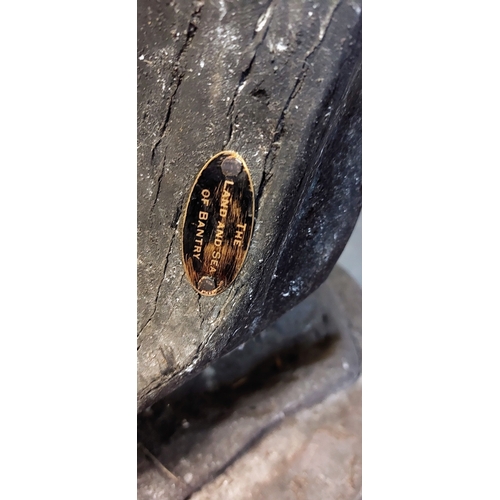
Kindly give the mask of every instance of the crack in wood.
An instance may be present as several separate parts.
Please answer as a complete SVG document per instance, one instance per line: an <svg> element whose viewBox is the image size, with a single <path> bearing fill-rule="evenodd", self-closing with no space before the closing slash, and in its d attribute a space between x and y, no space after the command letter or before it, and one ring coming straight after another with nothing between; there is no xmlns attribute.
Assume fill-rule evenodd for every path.
<svg viewBox="0 0 500 500"><path fill-rule="evenodd" d="M269 29L273 11L276 0L271 0L264 15L260 17L254 30L252 41L248 54L251 54L250 60L241 72L239 81L225 116L230 117L230 121L228 138L223 148L223 149L227 149L232 139L235 121L239 115L234 116L234 108L235 102L246 82L251 71L256 58L257 51L263 43L267 36ZM262 17L263 21L263 25L259 28L259 23ZM260 34L259 34L263 28L265 30Z"/></svg>
<svg viewBox="0 0 500 500"><path fill-rule="evenodd" d="M188 25L186 38L177 56L173 65L173 80L175 83L175 87L170 97L165 119L159 131L159 137L152 149L150 163L154 164L158 148L165 135L170 118L176 95L185 75L185 67L180 72L181 64L181 58L191 44L197 30L205 0L200 0L194 3L195 9L190 18ZM162 161L162 169L157 181L157 188L154 201L151 210L153 212L157 203L165 170L166 154L164 154Z"/></svg>
<svg viewBox="0 0 500 500"><path fill-rule="evenodd" d="M143 331L152 320L152 319L155 314L157 309L157 305L162 284L164 280L173 244L176 234L175 230L172 236L167 253L165 262L162 275L162 278L158 287L154 303L154 307L152 312L149 318L144 325L140 330L137 335L139 338Z"/></svg>
<svg viewBox="0 0 500 500"><path fill-rule="evenodd" d="M307 54L304 60L299 74L296 79L293 89L286 101L282 111L275 127L270 147L264 159L264 167L256 197L256 214L258 214L259 204L265 186L271 178L270 173L273 167L274 160L278 151L281 147L281 137L285 128L285 119L294 98L299 94L309 69L310 65L308 60L313 56L321 45L330 26L334 17L335 13L341 2L338 2L333 8L325 27L321 30L319 40Z"/></svg>

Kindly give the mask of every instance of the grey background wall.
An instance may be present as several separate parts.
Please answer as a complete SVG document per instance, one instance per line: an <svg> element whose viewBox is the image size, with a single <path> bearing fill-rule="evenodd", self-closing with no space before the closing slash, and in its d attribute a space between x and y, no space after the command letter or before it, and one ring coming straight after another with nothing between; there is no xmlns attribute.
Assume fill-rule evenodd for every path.
<svg viewBox="0 0 500 500"><path fill-rule="evenodd" d="M361 213L357 222L354 230L345 248L338 261L338 264L350 274L357 282L361 287L362 283L362 213Z"/></svg>

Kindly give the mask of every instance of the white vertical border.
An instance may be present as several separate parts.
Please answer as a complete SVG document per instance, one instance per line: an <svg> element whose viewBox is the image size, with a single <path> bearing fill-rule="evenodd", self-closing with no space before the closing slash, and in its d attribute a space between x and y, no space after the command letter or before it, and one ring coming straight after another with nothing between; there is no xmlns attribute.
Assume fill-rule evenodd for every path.
<svg viewBox="0 0 500 500"><path fill-rule="evenodd" d="M500 439L499 367L500 363L499 292L499 133L500 45L498 24L499 2L470 3L451 1L419 3L384 0L364 2L363 11L363 344L363 497L404 500L495 498L499 496L498 478Z"/></svg>
<svg viewBox="0 0 500 500"><path fill-rule="evenodd" d="M497 482L499 438L498 371L498 172L499 77L498 72L498 6L497 2L408 4L394 1L364 2L363 142L364 444L363 457L364 497L391 499L495 498ZM2 7L2 131L0 201L2 248L2 498L136 498L135 439L136 147L136 2L93 2L75 5L64 2L10 2Z"/></svg>
<svg viewBox="0 0 500 500"><path fill-rule="evenodd" d="M2 385L2 498L105 499L136 499L136 351L135 347L136 293L136 1L93 2L7 2L1 7L2 81L1 101L2 127L0 202L2 234L2 361L0 365Z"/></svg>

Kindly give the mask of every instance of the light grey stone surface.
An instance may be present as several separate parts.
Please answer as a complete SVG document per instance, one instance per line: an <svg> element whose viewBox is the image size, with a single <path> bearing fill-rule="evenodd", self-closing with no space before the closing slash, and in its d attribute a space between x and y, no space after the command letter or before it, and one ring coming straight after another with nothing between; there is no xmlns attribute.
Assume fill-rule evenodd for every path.
<svg viewBox="0 0 500 500"><path fill-rule="evenodd" d="M308 438L320 445L322 435L326 436L325 447L317 453L324 459L309 464L307 485L302 486L308 490L357 495L358 489L360 435L358 431L360 414L358 396L346 396L359 376L361 369L361 291L353 279L337 267L326 282L306 300L287 313L268 329L205 369L202 373L139 416L139 446L138 499L145 500L156 498L182 500L206 488L215 495L224 495L225 484L217 481L248 454L249 460L265 462L266 453L259 458L259 452L252 451L265 437L278 433L279 452L273 459L280 464L280 481L301 476L301 468L310 460L281 452L289 438L298 454L303 450L306 458L313 450L304 446ZM272 467L264 474L254 476L256 498L261 498L274 473ZM336 434L352 411L352 427L346 439L335 444ZM341 410L335 404L320 406L332 394L340 395ZM250 480L255 471L242 466L241 485ZM240 472L230 472L233 482ZM282 487L276 482L273 487L278 492ZM222 487L217 494L210 488ZM276 499L293 497L275 495ZM351 490L345 485L353 483Z"/></svg>
<svg viewBox="0 0 500 500"><path fill-rule="evenodd" d="M339 265L354 278L359 285L362 286L362 213L361 213L356 224L353 232L337 263Z"/></svg>
<svg viewBox="0 0 500 500"><path fill-rule="evenodd" d="M319 500L357 500L361 498L361 380L346 390L330 397L316 406L300 411L292 418L286 420L239 459L211 483L192 496L190 500Z"/></svg>

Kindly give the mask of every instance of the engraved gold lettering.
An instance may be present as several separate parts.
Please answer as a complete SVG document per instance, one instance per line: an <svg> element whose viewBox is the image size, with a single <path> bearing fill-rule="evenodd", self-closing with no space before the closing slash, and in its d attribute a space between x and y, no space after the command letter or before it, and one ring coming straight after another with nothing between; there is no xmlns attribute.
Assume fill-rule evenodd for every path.
<svg viewBox="0 0 500 500"><path fill-rule="evenodd" d="M202 197L202 203L208 206L210 203L209 196L210 198L210 191L207 189L203 189L201 193Z"/></svg>
<svg viewBox="0 0 500 500"><path fill-rule="evenodd" d="M227 216L227 211L229 204L231 193L226 189L226 185L233 185L234 183L235 182L229 180L225 180L224 182L222 195L220 211L219 212L221 217L223 217L223 218Z"/></svg>
<svg viewBox="0 0 500 500"><path fill-rule="evenodd" d="M227 209L229 204L230 198L231 193L228 191L223 191L221 203L221 207L225 208Z"/></svg>
<svg viewBox="0 0 500 500"><path fill-rule="evenodd" d="M184 213L182 248L183 263L187 278L199 294L207 296L217 295L231 284L239 273L247 253L254 220L254 191L249 172L244 160L236 153L231 151L224 151L213 157L199 173L188 197L189 202ZM237 174L233 162L238 161L241 167ZM223 164L229 157L230 161Z"/></svg>
<svg viewBox="0 0 500 500"><path fill-rule="evenodd" d="M242 246L244 233L246 229L246 224L237 224L237 228L242 228L240 229L236 229L235 241L234 239L233 244L233 245L238 246Z"/></svg>
<svg viewBox="0 0 500 500"><path fill-rule="evenodd" d="M202 203L208 206L210 203L209 196L210 198L210 191L207 189L203 189L201 194L202 196Z"/></svg>
<svg viewBox="0 0 500 500"><path fill-rule="evenodd" d="M195 244L193 252L193 257L201 261L201 256L200 256L202 248L203 242L204 230L203 228L207 225L202 220L208 220L208 212L200 211L199 214L199 218L196 233L196 239L194 241ZM203 190L208 192L209 195L209 190Z"/></svg>

